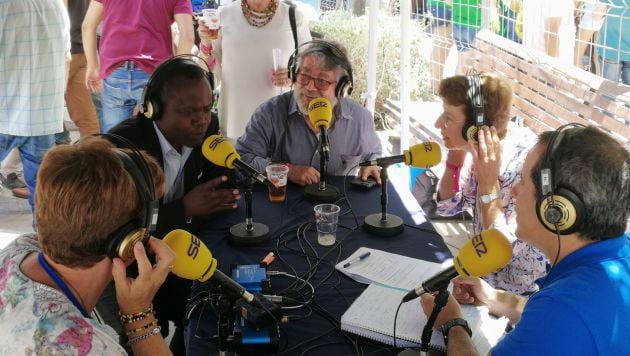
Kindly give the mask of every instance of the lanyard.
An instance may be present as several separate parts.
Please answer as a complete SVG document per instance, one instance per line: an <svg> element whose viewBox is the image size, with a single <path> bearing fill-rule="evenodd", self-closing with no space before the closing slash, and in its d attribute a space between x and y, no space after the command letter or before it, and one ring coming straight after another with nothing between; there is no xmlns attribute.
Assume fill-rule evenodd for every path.
<svg viewBox="0 0 630 356"><path fill-rule="evenodd" d="M47 262L44 258L42 252L38 252L38 260L41 266L62 290L66 296L81 313L85 318L91 318L87 312L84 307L80 304L72 292L67 285L59 276Z"/></svg>

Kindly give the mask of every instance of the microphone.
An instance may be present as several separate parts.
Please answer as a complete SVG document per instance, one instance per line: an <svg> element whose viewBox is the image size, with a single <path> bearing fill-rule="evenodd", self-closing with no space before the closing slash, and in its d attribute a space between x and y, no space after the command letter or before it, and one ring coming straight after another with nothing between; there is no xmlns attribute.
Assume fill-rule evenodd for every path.
<svg viewBox="0 0 630 356"><path fill-rule="evenodd" d="M202 146L202 153L204 157L214 164L220 166L232 169L236 166L239 169L251 177L262 183L266 184L271 187L275 187L273 183L267 179L264 175L259 172L253 167L241 160L239 155L232 144L223 137L219 135L213 135L206 138Z"/></svg>
<svg viewBox="0 0 630 356"><path fill-rule="evenodd" d="M325 160L329 160L329 142L327 134L327 130L332 119L332 107L330 102L326 98L321 97L311 100L307 109L310 122L315 128L319 128L323 155Z"/></svg>
<svg viewBox="0 0 630 356"><path fill-rule="evenodd" d="M409 291L402 301L405 302L412 300L425 293L431 293L446 288L452 279L458 275L463 276L475 276L480 277L492 273L505 266L512 258L512 248L510 243L504 235L496 229L484 230L478 235L474 237L463 245L454 260L454 266L438 273L413 289Z"/></svg>
<svg viewBox="0 0 630 356"><path fill-rule="evenodd" d="M244 287L217 269L217 261L204 243L194 235L182 229L175 229L167 234L163 240L175 253L175 259L172 271L175 275L185 279L196 280L204 282L212 278L225 288L238 297L242 298L251 304L254 300L254 295L246 290Z"/></svg>
<svg viewBox="0 0 630 356"><path fill-rule="evenodd" d="M363 162L358 165L363 166L373 166L377 165L383 167L389 166L389 165L402 162L409 166L409 165L420 168L427 168L441 162L441 150L439 144L432 142L424 142L411 146L408 150L404 150L402 155L380 158L373 160Z"/></svg>

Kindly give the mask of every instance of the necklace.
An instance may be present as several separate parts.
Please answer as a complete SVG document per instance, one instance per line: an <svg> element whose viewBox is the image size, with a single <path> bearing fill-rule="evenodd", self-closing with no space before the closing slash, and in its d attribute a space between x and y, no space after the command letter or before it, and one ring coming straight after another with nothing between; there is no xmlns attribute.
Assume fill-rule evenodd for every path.
<svg viewBox="0 0 630 356"><path fill-rule="evenodd" d="M38 252L38 259L39 263L48 275L52 278L59 288L61 288L63 292L66 296L81 313L85 318L91 318L81 303L77 299L68 286L68 285L48 263L43 256L42 252Z"/></svg>
<svg viewBox="0 0 630 356"><path fill-rule="evenodd" d="M275 14L278 5L276 0L271 0L266 8L261 12L257 12L251 9L248 4L246 0L241 0L241 8L244 16L247 21L251 26L258 27L262 27L268 24L272 19Z"/></svg>

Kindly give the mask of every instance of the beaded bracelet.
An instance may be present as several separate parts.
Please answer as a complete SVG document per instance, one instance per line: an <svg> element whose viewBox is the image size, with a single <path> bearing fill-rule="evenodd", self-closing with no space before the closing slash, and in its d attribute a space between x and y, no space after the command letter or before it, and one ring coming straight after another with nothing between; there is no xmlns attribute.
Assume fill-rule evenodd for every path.
<svg viewBox="0 0 630 356"><path fill-rule="evenodd" d="M133 338L130 338L127 343L127 346L131 346L133 344L137 342L148 338L154 335L156 335L160 333L161 327L157 326L148 333L143 334Z"/></svg>
<svg viewBox="0 0 630 356"><path fill-rule="evenodd" d="M143 326L127 331L126 330L126 335L129 336L136 333L147 330L149 328L157 325L158 321L159 320L155 319L153 321Z"/></svg>
<svg viewBox="0 0 630 356"><path fill-rule="evenodd" d="M126 323L130 323L144 319L149 313L153 313L154 311L153 304L150 305L150 306L139 312L135 313L124 314L119 311L119 317L122 322L126 324Z"/></svg>

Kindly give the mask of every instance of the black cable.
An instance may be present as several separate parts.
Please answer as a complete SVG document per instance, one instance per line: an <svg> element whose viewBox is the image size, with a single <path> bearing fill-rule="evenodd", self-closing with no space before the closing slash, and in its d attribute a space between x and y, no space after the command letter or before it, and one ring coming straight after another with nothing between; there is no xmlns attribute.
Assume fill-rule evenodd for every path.
<svg viewBox="0 0 630 356"><path fill-rule="evenodd" d="M396 331L397 317L400 309L403 303L402 299L398 306L395 313L393 331L393 344L394 348L397 348L396 337Z"/></svg>

